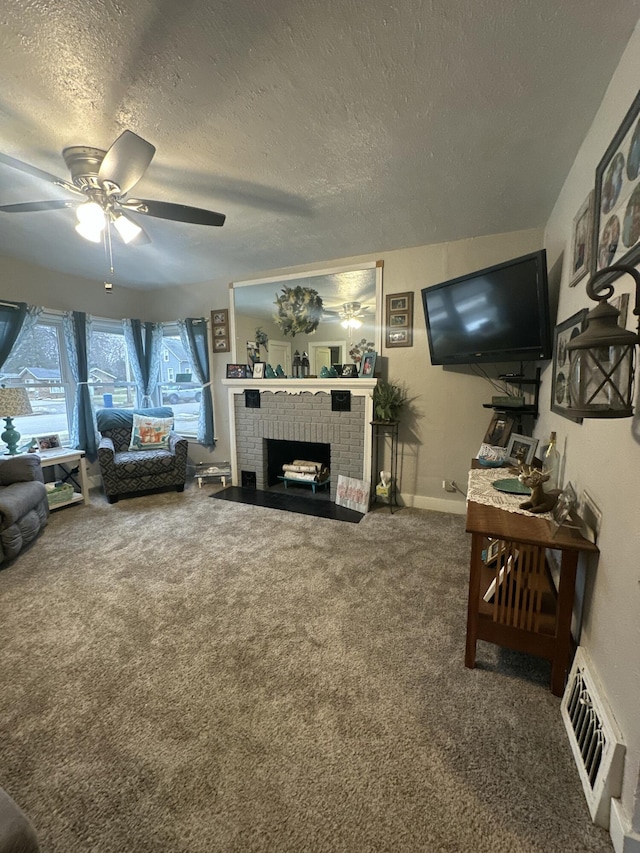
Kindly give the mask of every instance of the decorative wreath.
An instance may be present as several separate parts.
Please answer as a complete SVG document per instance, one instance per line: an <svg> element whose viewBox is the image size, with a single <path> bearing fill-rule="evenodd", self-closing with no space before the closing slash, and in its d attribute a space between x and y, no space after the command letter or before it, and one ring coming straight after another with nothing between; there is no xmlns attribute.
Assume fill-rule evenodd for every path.
<svg viewBox="0 0 640 853"><path fill-rule="evenodd" d="M323 301L316 290L298 286L294 288L282 288L281 295L276 297L277 314L274 314L274 320L285 335L308 334L315 332L323 315Z"/></svg>

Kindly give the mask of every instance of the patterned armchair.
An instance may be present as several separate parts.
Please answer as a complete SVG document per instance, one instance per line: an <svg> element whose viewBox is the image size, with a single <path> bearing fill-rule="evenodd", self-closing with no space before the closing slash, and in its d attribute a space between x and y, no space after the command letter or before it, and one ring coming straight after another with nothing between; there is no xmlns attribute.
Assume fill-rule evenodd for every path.
<svg viewBox="0 0 640 853"><path fill-rule="evenodd" d="M98 449L98 461L105 493L110 503L115 503L121 495L170 487L180 492L184 490L186 479L188 441L171 430L166 448L130 450L134 414L142 415L146 418L173 418L173 410L168 407L126 410L109 408L96 410L97 427L102 437Z"/></svg>

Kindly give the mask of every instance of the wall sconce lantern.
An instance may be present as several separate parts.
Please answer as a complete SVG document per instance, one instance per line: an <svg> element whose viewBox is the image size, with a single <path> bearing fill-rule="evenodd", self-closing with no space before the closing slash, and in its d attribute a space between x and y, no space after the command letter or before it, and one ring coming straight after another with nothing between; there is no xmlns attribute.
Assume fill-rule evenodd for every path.
<svg viewBox="0 0 640 853"><path fill-rule="evenodd" d="M640 318L640 273L635 268L624 265L612 265L597 272L589 281L586 288L588 296L599 304L588 314L586 329L566 346L570 362L569 387L571 404L566 413L579 418L620 418L633 416L633 395L635 348L640 342L640 320L637 334L618 326L619 311L606 301L615 293L611 283L602 283L596 287L596 282L614 272L627 273L634 278L636 286L636 297L634 314Z"/></svg>

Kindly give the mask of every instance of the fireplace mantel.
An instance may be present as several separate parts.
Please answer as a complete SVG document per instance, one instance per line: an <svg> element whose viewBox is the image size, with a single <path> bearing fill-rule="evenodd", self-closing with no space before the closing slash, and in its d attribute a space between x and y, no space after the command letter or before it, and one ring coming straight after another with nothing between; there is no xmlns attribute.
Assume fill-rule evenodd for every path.
<svg viewBox="0 0 640 853"><path fill-rule="evenodd" d="M277 437L287 440L297 440L292 433L305 431L318 437L300 439L330 443L335 450L337 466L332 463L331 494L335 493L337 478L339 473L371 482L371 422L373 418L373 404L372 393L378 382L376 378L352 377L324 379L316 378L292 379L222 379L222 384L227 387L230 427L233 485L239 485L241 469L257 458L258 484L262 481L262 452L259 448L263 438ZM331 411L331 391L350 391L357 401L353 413ZM262 408L246 410L242 397L246 390L260 391ZM286 402L292 396L301 398L293 409ZM281 394L283 403L272 408ZM323 402L313 402L319 394ZM238 433L238 418L243 422ZM239 465L240 457L246 461ZM329 442L326 436L333 436Z"/></svg>
<svg viewBox="0 0 640 853"><path fill-rule="evenodd" d="M309 378L297 379L287 378L265 379L222 379L222 384L228 387L230 397L235 393L241 393L246 389L254 389L276 393L284 391L293 394L308 392L315 393L322 391L328 393L332 390L348 390L353 394L364 396L369 395L377 384L377 378L334 378L329 379L321 378Z"/></svg>

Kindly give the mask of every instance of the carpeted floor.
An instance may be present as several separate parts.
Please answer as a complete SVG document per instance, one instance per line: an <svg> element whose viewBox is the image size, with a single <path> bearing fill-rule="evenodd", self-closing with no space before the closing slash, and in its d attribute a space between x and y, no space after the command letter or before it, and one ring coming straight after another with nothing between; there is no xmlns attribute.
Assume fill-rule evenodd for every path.
<svg viewBox="0 0 640 853"><path fill-rule="evenodd" d="M478 669L463 667L469 546L463 517L411 510L370 512L358 525L208 498L211 489L190 488L183 494L167 493L109 504L94 494L90 506L57 510L43 536L14 563L0 570L2 689L0 693L0 783L31 816L41 836L43 853L307 853L459 853L604 853L612 850L607 833L591 824L560 716L559 701L548 692L548 664L479 643Z"/></svg>

